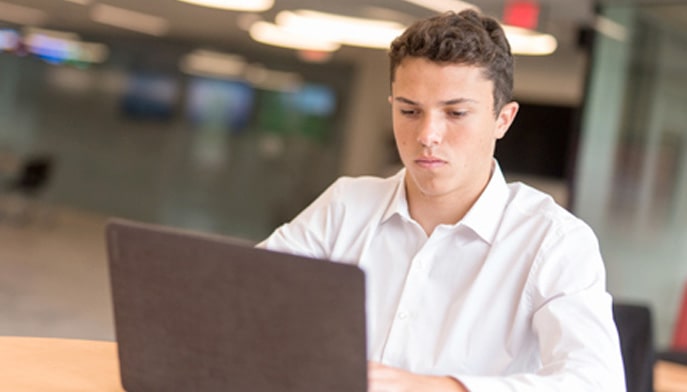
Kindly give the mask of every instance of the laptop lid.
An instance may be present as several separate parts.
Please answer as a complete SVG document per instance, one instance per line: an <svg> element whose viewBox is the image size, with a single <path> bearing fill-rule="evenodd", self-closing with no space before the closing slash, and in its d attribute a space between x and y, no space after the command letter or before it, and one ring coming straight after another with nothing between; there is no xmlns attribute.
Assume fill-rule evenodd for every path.
<svg viewBox="0 0 687 392"><path fill-rule="evenodd" d="M149 391L335 391L365 391L367 387L366 368L364 274L358 267L258 249L236 239L117 219L107 222L106 233L111 287L122 384L128 392Z"/></svg>

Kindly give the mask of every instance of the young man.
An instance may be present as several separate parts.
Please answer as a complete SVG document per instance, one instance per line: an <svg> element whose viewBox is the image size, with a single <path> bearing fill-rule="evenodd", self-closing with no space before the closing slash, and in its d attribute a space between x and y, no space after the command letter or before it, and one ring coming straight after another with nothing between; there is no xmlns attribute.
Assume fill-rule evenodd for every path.
<svg viewBox="0 0 687 392"><path fill-rule="evenodd" d="M493 155L496 140L503 137L516 115L519 104L511 101L513 61L509 45L497 21L466 10L458 14L448 13L415 23L392 43L390 53L394 137L405 169L387 179L368 177L339 179L293 221L277 229L261 246L268 248L359 265L366 272L368 289L369 391L596 391L605 392L624 391L623 366L611 308L611 298L605 288L605 273L596 238L589 227L552 201L551 197L522 184L507 184Z"/></svg>

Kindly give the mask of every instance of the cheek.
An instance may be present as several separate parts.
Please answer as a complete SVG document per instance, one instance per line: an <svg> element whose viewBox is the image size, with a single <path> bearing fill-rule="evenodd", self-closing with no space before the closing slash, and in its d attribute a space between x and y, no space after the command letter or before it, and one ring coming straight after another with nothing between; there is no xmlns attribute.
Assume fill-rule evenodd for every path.
<svg viewBox="0 0 687 392"><path fill-rule="evenodd" d="M488 149L490 145L494 143L496 139L495 135L496 129L496 124L492 121L481 121L474 124L470 127L470 131L465 133L465 138L464 142L470 144L478 149Z"/></svg>
<svg viewBox="0 0 687 392"><path fill-rule="evenodd" d="M413 153L414 148L412 143L408 139L407 135L403 135L402 133L395 133L396 149L399 157L404 164L413 156L414 152Z"/></svg>
<svg viewBox="0 0 687 392"><path fill-rule="evenodd" d="M459 132L452 132L449 137L445 138L445 145L460 156L464 157L465 159L470 160L489 154L493 147L494 141L492 135L487 132L478 132L474 129L470 130L463 129Z"/></svg>
<svg viewBox="0 0 687 392"><path fill-rule="evenodd" d="M393 135L394 133L394 138L398 147L404 147L408 145L408 141L409 137L408 132L401 127L398 123L394 123L394 128Z"/></svg>
<svg viewBox="0 0 687 392"><path fill-rule="evenodd" d="M408 143L405 139L396 137L396 144L398 152L401 157L408 155L409 151Z"/></svg>

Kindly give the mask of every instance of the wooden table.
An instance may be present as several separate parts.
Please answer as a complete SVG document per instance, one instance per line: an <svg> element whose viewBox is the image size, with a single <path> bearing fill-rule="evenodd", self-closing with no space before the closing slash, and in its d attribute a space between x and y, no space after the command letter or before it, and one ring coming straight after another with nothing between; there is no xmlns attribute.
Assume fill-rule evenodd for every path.
<svg viewBox="0 0 687 392"><path fill-rule="evenodd" d="M26 392L119 392L123 391L120 382L116 342L53 338L18 337L0 337L0 387L3 391Z"/></svg>
<svg viewBox="0 0 687 392"><path fill-rule="evenodd" d="M54 338L22 337L0 337L0 389L4 391L21 392L123 392L120 382L116 342ZM655 392L687 392L687 366L665 361L658 361L655 368Z"/></svg>
<svg viewBox="0 0 687 392"><path fill-rule="evenodd" d="M654 382L655 392L687 392L687 366L671 362L658 360L654 368Z"/></svg>

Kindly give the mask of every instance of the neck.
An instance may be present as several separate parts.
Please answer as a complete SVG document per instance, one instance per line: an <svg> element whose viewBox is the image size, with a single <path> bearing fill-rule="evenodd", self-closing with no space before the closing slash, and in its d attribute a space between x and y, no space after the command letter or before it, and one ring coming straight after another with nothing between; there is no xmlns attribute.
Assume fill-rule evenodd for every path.
<svg viewBox="0 0 687 392"><path fill-rule="evenodd" d="M429 237L437 226L443 224L452 225L458 223L467 213L479 197L486 186L488 182L488 177L483 185L471 190L467 189L457 190L450 193L439 195L429 195L424 193L412 184L412 180L406 178L406 192L410 216L419 223L428 237Z"/></svg>

